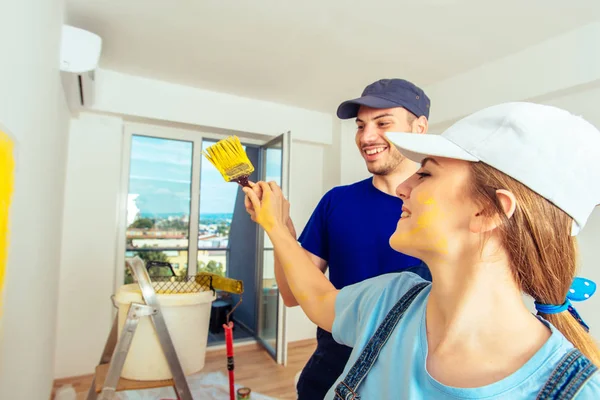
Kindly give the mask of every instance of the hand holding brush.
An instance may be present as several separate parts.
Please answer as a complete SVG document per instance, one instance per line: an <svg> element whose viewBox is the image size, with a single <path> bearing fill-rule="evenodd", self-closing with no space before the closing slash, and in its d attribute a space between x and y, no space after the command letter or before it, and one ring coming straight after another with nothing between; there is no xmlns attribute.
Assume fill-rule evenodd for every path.
<svg viewBox="0 0 600 400"><path fill-rule="evenodd" d="M289 217L289 205L278 185L274 182L262 182L262 181L242 190L246 195L245 202L246 210L250 215L252 220L262 226L269 235L273 229L281 228L287 228Z"/></svg>
<svg viewBox="0 0 600 400"><path fill-rule="evenodd" d="M296 239L296 231L289 214L290 208L290 202L284 197L280 187L274 182L256 182L258 183L249 182L249 189L244 189L245 197L244 202L247 213L249 214L254 222L258 222L256 219L257 215L256 214L251 200L247 192L248 190L253 191L257 198L261 201L263 200L263 192L262 185L271 190L272 198L279 205L278 212L279 216L277 218L284 222L290 233Z"/></svg>

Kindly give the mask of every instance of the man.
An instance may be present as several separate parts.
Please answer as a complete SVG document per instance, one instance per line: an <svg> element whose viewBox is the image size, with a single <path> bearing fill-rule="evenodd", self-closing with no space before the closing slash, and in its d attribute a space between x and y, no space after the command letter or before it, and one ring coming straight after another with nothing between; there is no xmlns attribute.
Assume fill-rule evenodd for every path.
<svg viewBox="0 0 600 400"><path fill-rule="evenodd" d="M372 177L353 184L334 188L324 195L299 238L300 243L312 261L324 273L328 267L330 280L337 289L386 273L411 269L426 279L432 280L427 267L418 259L396 252L389 246L388 241L400 217L402 202L395 194L397 186L418 170L418 165L407 159L385 139L385 133L391 131L427 133L430 101L422 90L408 81L399 79L382 79L366 87L360 98L343 102L336 112L340 119L356 118L356 144ZM311 400L322 399L341 373L351 353L351 348L336 343L330 333L318 328L317 333L318 347L303 370L297 386L299 400ZM279 261L275 260L276 279L285 305L289 307L298 305L287 282ZM288 229L296 237L292 221L288 219Z"/></svg>

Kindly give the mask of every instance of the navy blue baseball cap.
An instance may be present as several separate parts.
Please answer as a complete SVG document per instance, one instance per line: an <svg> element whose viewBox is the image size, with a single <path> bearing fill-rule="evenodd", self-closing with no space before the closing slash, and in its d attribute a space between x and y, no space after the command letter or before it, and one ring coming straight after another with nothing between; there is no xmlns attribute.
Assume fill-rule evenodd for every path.
<svg viewBox="0 0 600 400"><path fill-rule="evenodd" d="M401 79L381 79L367 86L364 90L360 98L345 101L338 106L337 114L338 118L343 119L355 118L361 105L377 109L385 109L389 108L402 107L409 111L418 117L423 116L429 119L430 101L424 91L409 81Z"/></svg>

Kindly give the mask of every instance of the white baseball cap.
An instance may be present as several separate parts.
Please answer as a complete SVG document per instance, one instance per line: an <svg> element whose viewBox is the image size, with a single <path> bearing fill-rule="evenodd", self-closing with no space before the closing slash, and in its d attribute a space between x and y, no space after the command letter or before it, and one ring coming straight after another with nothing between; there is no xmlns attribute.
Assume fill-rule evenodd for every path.
<svg viewBox="0 0 600 400"><path fill-rule="evenodd" d="M581 117L555 107L525 102L512 102L488 107L458 121L440 135L389 132L385 135L406 157L420 163L426 156L437 156L475 162L481 161L512 177L551 202L574 219L571 235L576 235L583 227L596 206L600 203L600 131Z"/></svg>

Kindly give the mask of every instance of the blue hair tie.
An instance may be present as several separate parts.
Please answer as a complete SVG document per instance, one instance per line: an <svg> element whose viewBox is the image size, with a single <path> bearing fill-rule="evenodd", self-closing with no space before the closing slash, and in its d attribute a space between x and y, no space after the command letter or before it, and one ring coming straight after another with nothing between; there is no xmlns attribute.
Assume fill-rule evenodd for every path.
<svg viewBox="0 0 600 400"><path fill-rule="evenodd" d="M556 305L542 304L537 302L536 300L535 305L536 310L542 313L547 314L555 314L568 310L569 306L571 306L570 300L567 298L565 302L561 305Z"/></svg>
<svg viewBox="0 0 600 400"><path fill-rule="evenodd" d="M572 305L570 301L584 301L590 298L596 292L596 284L592 281L588 279L577 277L575 277L567 295L567 297L564 303L560 305L551 305L535 302L535 307L538 312L546 314L556 314L568 310L575 319L583 326L585 330L589 332L589 328Z"/></svg>

